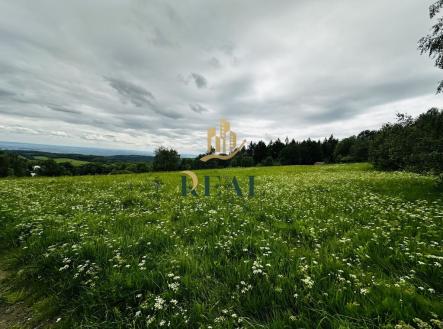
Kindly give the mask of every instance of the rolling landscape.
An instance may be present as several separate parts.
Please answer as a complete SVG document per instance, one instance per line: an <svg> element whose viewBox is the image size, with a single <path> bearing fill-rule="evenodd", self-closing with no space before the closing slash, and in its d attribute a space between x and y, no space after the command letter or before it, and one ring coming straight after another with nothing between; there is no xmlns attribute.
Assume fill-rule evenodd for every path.
<svg viewBox="0 0 443 329"><path fill-rule="evenodd" d="M172 0L0 1L0 329L443 329L443 0L383 0L361 1Z"/></svg>

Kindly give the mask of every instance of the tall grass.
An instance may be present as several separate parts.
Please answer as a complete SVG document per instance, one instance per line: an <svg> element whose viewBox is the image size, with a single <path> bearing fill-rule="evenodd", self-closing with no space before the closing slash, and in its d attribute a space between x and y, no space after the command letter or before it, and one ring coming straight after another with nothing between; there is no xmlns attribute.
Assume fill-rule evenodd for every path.
<svg viewBox="0 0 443 329"><path fill-rule="evenodd" d="M197 171L201 184L205 175L238 176L241 187L246 189L247 176L256 175L256 197L237 197L228 184L206 198L200 185L200 196L181 197L179 172L113 176L23 179L0 180L0 236L4 262L15 273L11 281L16 289L26 288L30 302L34 305L35 324L44 319L53 319L53 326L59 328L143 328L148 327L195 328L388 328L425 325L438 327L443 314L443 255L442 246L443 196L435 187L435 178L406 173L384 173L373 171L369 165L333 165L319 166L270 167Z"/></svg>

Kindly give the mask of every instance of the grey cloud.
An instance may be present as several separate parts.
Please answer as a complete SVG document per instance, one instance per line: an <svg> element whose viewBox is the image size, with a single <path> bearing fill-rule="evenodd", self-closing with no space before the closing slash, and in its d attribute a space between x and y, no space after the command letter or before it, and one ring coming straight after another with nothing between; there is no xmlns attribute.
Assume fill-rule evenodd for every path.
<svg viewBox="0 0 443 329"><path fill-rule="evenodd" d="M188 86L190 82L193 82L197 88L201 89L206 88L208 84L207 80L203 75L196 73L191 73L188 77L184 77L181 73L177 75L177 80L182 83Z"/></svg>
<svg viewBox="0 0 443 329"><path fill-rule="evenodd" d="M137 107L143 107L145 106L153 111L158 114L169 118L176 119L182 116L178 113L170 110L159 105L156 99L152 93L142 87L132 83L125 81L113 78L106 78L110 85L122 96L124 100L127 100Z"/></svg>
<svg viewBox="0 0 443 329"><path fill-rule="evenodd" d="M443 106L442 99L432 96L442 73L433 67L432 61L416 52L416 41L429 30L427 5L418 1L392 0L389 7L398 8L402 20L393 20L385 0L358 3L352 0L329 1L281 0L277 7L273 2L261 0L211 2L198 0L192 2L156 1L115 1L97 0L87 6L79 1L67 0L62 2L0 1L0 11L3 15L0 30L0 121L3 126L15 127L10 133L31 134L33 139L51 130L74 145L77 141L99 145L108 143L123 144L121 133L147 146L155 141L199 152L204 151L205 129L216 124L220 117L230 119L237 132L246 131L248 135L239 138L282 137L283 133L295 137L307 129L317 134L361 129L350 122L361 115L367 115L362 127L383 123L370 115L375 106L382 106L386 117L397 112L388 104L413 101L401 111L416 113L423 111L429 106ZM108 15L102 15L105 5ZM2 128L0 138L5 134Z"/></svg>
<svg viewBox="0 0 443 329"><path fill-rule="evenodd" d="M248 74L243 74L233 79L228 80L219 86L219 91L217 97L218 102L225 104L230 104L233 102L237 101L238 98L244 96L242 95L247 95L253 92L254 84L254 77Z"/></svg>
<svg viewBox="0 0 443 329"><path fill-rule="evenodd" d="M227 43L229 44L225 44L221 46L220 45L220 50L226 54L227 55L232 56L234 52L235 46L232 44L231 44Z"/></svg>
<svg viewBox="0 0 443 329"><path fill-rule="evenodd" d="M208 83L206 78L200 74L195 73L191 73L191 77L194 81L196 86L201 89L204 88L206 88Z"/></svg>
<svg viewBox="0 0 443 329"><path fill-rule="evenodd" d="M182 23L182 20L180 16L173 8L174 7L169 4L165 3L164 5L166 10L167 17L169 18L171 22L176 23Z"/></svg>
<svg viewBox="0 0 443 329"><path fill-rule="evenodd" d="M306 111L301 120L307 124L315 124L339 121L358 114L366 112L367 108L392 102L400 99L424 96L432 88L432 84L430 80L417 79L407 79L404 81L391 81L387 79L374 84L369 84L365 86L367 88L357 88L345 96L333 96L323 99L316 100L314 99L307 100L302 104L298 104L298 106L304 107L308 104L316 104L317 108L323 109L320 111ZM292 104L296 108L296 104Z"/></svg>
<svg viewBox="0 0 443 329"><path fill-rule="evenodd" d="M150 92L142 87L141 87L129 82L112 78L105 78L110 84L119 94L132 103L136 106L139 107L147 105L152 106L153 102L155 99L154 95Z"/></svg>
<svg viewBox="0 0 443 329"><path fill-rule="evenodd" d="M217 68L221 68L222 65L221 64L218 58L214 57L212 57L209 61L209 63L212 67Z"/></svg>
<svg viewBox="0 0 443 329"><path fill-rule="evenodd" d="M195 112L200 114L201 113L210 111L208 109L203 106L199 104L189 104L190 109Z"/></svg>
<svg viewBox="0 0 443 329"><path fill-rule="evenodd" d="M6 97L10 97L15 95L15 93L5 90L0 89L0 96L1 98Z"/></svg>
<svg viewBox="0 0 443 329"><path fill-rule="evenodd" d="M48 107L49 108L54 111L59 112L73 114L81 114L81 111L76 110L72 109L57 105L47 105Z"/></svg>
<svg viewBox="0 0 443 329"><path fill-rule="evenodd" d="M162 47L175 47L176 45L165 37L163 33L157 28L156 27L154 31L154 35L151 39L152 43L157 46Z"/></svg>

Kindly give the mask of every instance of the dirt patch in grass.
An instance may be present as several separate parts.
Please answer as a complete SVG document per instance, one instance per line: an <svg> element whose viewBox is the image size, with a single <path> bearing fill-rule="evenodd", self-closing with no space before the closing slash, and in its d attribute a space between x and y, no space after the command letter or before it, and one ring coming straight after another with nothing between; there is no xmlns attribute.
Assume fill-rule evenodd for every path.
<svg viewBox="0 0 443 329"><path fill-rule="evenodd" d="M31 309L22 301L11 301L6 297L7 289L7 279L9 275L7 271L0 269L0 329L25 328L30 328L27 324L31 319Z"/></svg>

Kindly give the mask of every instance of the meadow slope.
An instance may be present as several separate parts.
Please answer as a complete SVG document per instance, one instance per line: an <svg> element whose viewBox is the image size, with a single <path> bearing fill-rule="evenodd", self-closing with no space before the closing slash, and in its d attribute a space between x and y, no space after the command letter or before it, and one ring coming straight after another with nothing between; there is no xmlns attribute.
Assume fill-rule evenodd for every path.
<svg viewBox="0 0 443 329"><path fill-rule="evenodd" d="M23 300L30 309L28 326L40 324L57 328L352 328L442 328L443 312L443 193L436 191L434 178L407 173L386 173L374 171L368 164L343 165L272 167L196 171L202 183L204 175L238 176L241 188L246 189L247 176L255 175L255 197L237 197L228 184L222 184L218 194L182 197L180 193L180 174L176 172L107 176L8 179L0 180L0 266L11 274L1 292L0 303L7 304Z"/></svg>

